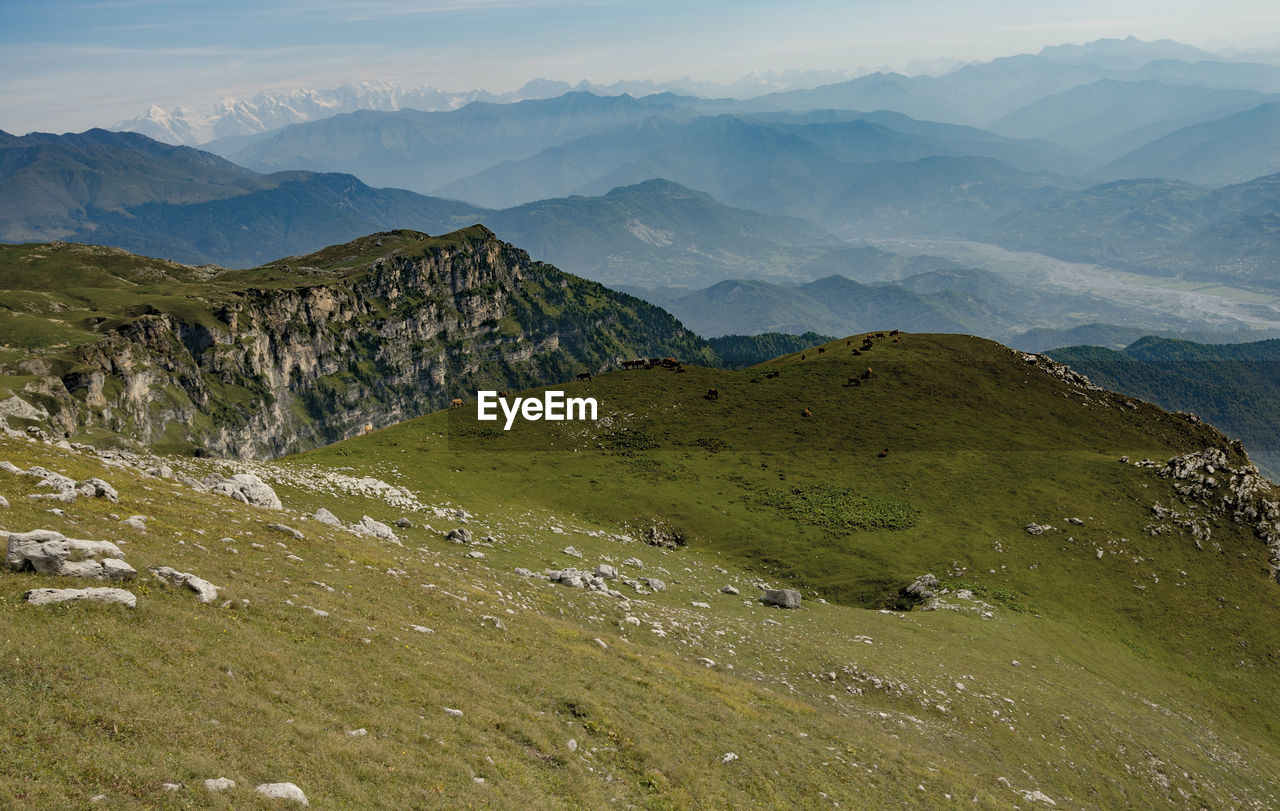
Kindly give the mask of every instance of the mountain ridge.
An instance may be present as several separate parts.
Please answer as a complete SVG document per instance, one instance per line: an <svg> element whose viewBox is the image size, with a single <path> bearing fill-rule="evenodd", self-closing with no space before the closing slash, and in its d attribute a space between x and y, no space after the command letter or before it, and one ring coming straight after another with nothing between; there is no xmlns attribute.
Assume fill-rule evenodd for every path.
<svg viewBox="0 0 1280 811"><path fill-rule="evenodd" d="M566 379L578 372L601 371L624 357L676 354L712 362L715 354L664 311L533 260L480 225L435 238L413 231L386 232L246 271L200 270L128 254L68 244L0 247L0 263L11 313L0 358L11 408L55 433L131 441L243 457L262 457L335 441L368 425L400 420L480 387L507 388Z"/></svg>

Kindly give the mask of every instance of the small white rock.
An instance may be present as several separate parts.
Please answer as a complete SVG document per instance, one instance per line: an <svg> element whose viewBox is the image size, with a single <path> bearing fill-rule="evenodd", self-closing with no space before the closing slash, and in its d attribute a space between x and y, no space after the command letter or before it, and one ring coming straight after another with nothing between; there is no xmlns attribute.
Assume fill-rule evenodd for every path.
<svg viewBox="0 0 1280 811"><path fill-rule="evenodd" d="M290 800L304 806L309 806L309 802L301 789L293 783L284 782L282 783L271 783L261 784L254 788L256 792L266 797L274 799Z"/></svg>
<svg viewBox="0 0 1280 811"><path fill-rule="evenodd" d="M213 792L218 792L228 790L234 788L236 784L233 780L224 777L205 779L204 784L207 790Z"/></svg>

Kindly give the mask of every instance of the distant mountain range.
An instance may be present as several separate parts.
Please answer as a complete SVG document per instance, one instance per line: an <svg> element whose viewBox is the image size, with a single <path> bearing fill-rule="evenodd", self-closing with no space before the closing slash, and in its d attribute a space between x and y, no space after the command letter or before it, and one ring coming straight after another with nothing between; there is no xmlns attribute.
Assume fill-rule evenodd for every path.
<svg viewBox="0 0 1280 811"><path fill-rule="evenodd" d="M1218 118L1178 129L1136 148L1100 169L1098 175L1110 178L1143 178L1156 177L1185 180L1196 184L1216 186L1244 182L1265 174L1280 172L1280 101L1270 99L1264 103Z"/></svg>
<svg viewBox="0 0 1280 811"><path fill-rule="evenodd" d="M660 179L613 190L603 196L545 200L500 212L396 189L373 189L347 174L292 171L261 175L199 150L165 145L136 134L92 130L77 136L0 136L0 239L13 242L60 239L94 242L181 261L239 267L252 266L284 254L306 253L337 239L407 224L437 234L482 221L502 236L569 271L607 282L653 285L699 285L743 272L768 278L814 278L798 269L841 243L807 221L727 207L709 196Z"/></svg>
<svg viewBox="0 0 1280 811"><path fill-rule="evenodd" d="M201 146L223 155L216 142L236 144L290 125L362 110L397 110L440 111L457 109L475 101L504 104L533 99L551 98L575 91L607 96L627 94L638 97L662 93L689 94L710 97L742 98L847 80L851 71L755 71L728 85L684 79L659 83L647 80L595 84L584 80L576 84L536 78L515 91L495 94L481 90L450 92L430 86L408 87L392 82L351 82L329 89L294 89L260 92L247 99L225 98L200 111L183 106L167 110L155 104L135 117L115 123L111 130L136 132L168 144Z"/></svg>
<svg viewBox="0 0 1280 811"><path fill-rule="evenodd" d="M1124 319L1133 315L1129 309L1092 297L1042 291L1011 284L1007 278L987 271L961 267L934 257L899 257L874 251L856 257L845 248L819 258L803 269L809 271L843 265L844 272L801 284L782 284L756 280L726 280L701 290L621 288L667 309L692 330L705 337L758 333L814 333L844 335L891 326L910 331L935 331L998 336L1013 336L1041 323L1075 323L1088 318ZM930 268L895 280L866 283L848 278L866 270L873 276L883 276L887 267Z"/></svg>
<svg viewBox="0 0 1280 811"><path fill-rule="evenodd" d="M1223 58L1178 43L1107 40L967 65L941 75L757 76L751 98L705 97L689 83L616 85L635 94L600 95L601 88L537 80L500 102L362 83L316 93L272 94L222 108L217 146L228 158L127 133L0 135L0 239L11 241L78 240L189 262L244 267L377 231L404 227L437 234L479 223L562 269L637 292L672 309L705 335L766 331L836 335L862 329L875 312L893 316L903 329L971 331L1024 345L1052 346L1075 336L1121 347L1145 333L1237 337L1280 327L1280 236L1280 67ZM1087 262L1160 279L1082 286L1063 276L1055 260ZM1150 306L1133 287L1174 285ZM332 115L352 107L400 107L412 103L449 110L363 109ZM1230 287L1225 292L1182 289L1187 282ZM855 246L895 244L904 257ZM1000 254L1001 249L1044 254L1038 258ZM961 263L917 255L943 253ZM1176 312L1184 298L1193 314Z"/></svg>
<svg viewBox="0 0 1280 811"><path fill-rule="evenodd" d="M1118 157L1180 128L1203 120L1223 117L1262 102L1268 96L1258 91L1243 89L1218 89L1201 86L1173 85L1154 80L1130 81L1105 79L1042 98L989 124L991 130L1013 138L1036 138L1059 144L1100 157Z"/></svg>
<svg viewBox="0 0 1280 811"><path fill-rule="evenodd" d="M1042 142L1022 142L966 128L918 122L895 114L832 115L810 119L724 115L700 117L684 121L652 116L616 130L580 138L519 161L504 162L435 190L437 194L497 206L568 194L596 194L659 176L710 194L729 204L768 212L803 217L833 229L865 215L856 202L883 192L894 198L903 185L943 186L947 196L955 183L966 184L969 196L983 197L983 206L999 207L1009 196L1009 189L986 187L998 175L1001 185L1012 180L1020 189L1071 182L1055 174L1016 169L1012 166L1071 165L1069 152ZM915 168L901 166L933 158L952 158Z"/></svg>
<svg viewBox="0 0 1280 811"><path fill-rule="evenodd" d="M194 148L168 146L137 134L92 130L69 136L35 135L19 137L0 133L0 238L11 243L58 239L92 242L193 263L214 263L232 267L252 266L284 254L306 253L334 240L407 224L439 234L479 221L479 211L475 206L430 198L397 189L372 189L348 175L289 172L261 175Z"/></svg>
<svg viewBox="0 0 1280 811"><path fill-rule="evenodd" d="M1274 273L1280 249L1280 173L1215 190L1171 180L1124 180L1063 194L1056 199L1006 215L985 230L985 238L1007 246L1039 251L1062 258L1127 267L1151 274L1237 283L1269 290L1280 289L1280 278Z"/></svg>
<svg viewBox="0 0 1280 811"><path fill-rule="evenodd" d="M551 99L523 101L510 104L475 103L451 112L392 111L362 111L289 127L269 138L252 143L231 156L238 164L260 171L298 170L347 172L374 186L393 186L426 194L441 186L504 161L528 157L540 151L586 135L609 131L650 118L657 113L677 114L669 105L648 105L627 96L602 97L576 91Z"/></svg>
<svg viewBox="0 0 1280 811"><path fill-rule="evenodd" d="M651 180L635 185L616 188L599 197L573 197L544 200L483 215L482 221L496 233L562 269L611 285L707 285L732 274L775 279L811 279L806 263L838 247L842 243L807 221L724 206L709 195L663 180Z"/></svg>

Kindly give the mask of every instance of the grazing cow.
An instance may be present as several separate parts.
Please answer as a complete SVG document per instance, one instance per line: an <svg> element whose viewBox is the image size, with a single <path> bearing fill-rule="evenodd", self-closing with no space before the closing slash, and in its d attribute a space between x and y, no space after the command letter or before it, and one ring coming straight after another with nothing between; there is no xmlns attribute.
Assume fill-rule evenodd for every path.
<svg viewBox="0 0 1280 811"><path fill-rule="evenodd" d="M846 385L851 386L856 386L860 385L860 381L857 377L849 376Z"/></svg>
<svg viewBox="0 0 1280 811"><path fill-rule="evenodd" d="M449 408L459 408L463 406L464 402L461 398L453 398L450 402Z"/></svg>
<svg viewBox="0 0 1280 811"><path fill-rule="evenodd" d="M675 369L681 367L681 363L677 358L672 357L661 358L661 364L664 368Z"/></svg>
<svg viewBox="0 0 1280 811"><path fill-rule="evenodd" d="M819 354L821 354L825 353L825 348L821 347L820 346L817 350Z"/></svg>
<svg viewBox="0 0 1280 811"><path fill-rule="evenodd" d="M805 408L801 413L802 417L811 418L813 414L809 408Z"/></svg>
<svg viewBox="0 0 1280 811"><path fill-rule="evenodd" d="M499 391L497 396L501 399L505 399L508 397L508 393L504 391Z"/></svg>
<svg viewBox="0 0 1280 811"><path fill-rule="evenodd" d="M881 332L875 334L875 337L879 339L886 338L885 333Z"/></svg>
<svg viewBox="0 0 1280 811"><path fill-rule="evenodd" d="M707 400L718 400L719 396L718 389L716 388L710 388L704 396Z"/></svg>
<svg viewBox="0 0 1280 811"><path fill-rule="evenodd" d="M802 361L806 359L806 356L803 352L800 357L800 358Z"/></svg>
<svg viewBox="0 0 1280 811"><path fill-rule="evenodd" d="M592 374L589 372L584 372L577 375L576 379L580 381L588 381L592 379Z"/></svg>
<svg viewBox="0 0 1280 811"><path fill-rule="evenodd" d="M862 354L862 352L861 351L857 349L853 349L852 352L853 355L858 356Z"/></svg>
<svg viewBox="0 0 1280 811"><path fill-rule="evenodd" d="M374 430L374 426L370 423L366 423L363 427L361 433L364 435L371 434Z"/></svg>
<svg viewBox="0 0 1280 811"><path fill-rule="evenodd" d="M898 336L901 332L897 329L892 329L889 334L892 336Z"/></svg>
<svg viewBox="0 0 1280 811"><path fill-rule="evenodd" d="M767 372L765 376L766 378L770 379L778 377L781 373L777 370L772 370Z"/></svg>
<svg viewBox="0 0 1280 811"><path fill-rule="evenodd" d="M884 447L878 454L878 458L886 458L889 454L889 449Z"/></svg>
<svg viewBox="0 0 1280 811"><path fill-rule="evenodd" d="M870 379L873 375L873 372L870 366L861 374L861 379L866 380Z"/></svg>
<svg viewBox="0 0 1280 811"><path fill-rule="evenodd" d="M846 341L846 346L850 346L852 344L852 340L851 339Z"/></svg>

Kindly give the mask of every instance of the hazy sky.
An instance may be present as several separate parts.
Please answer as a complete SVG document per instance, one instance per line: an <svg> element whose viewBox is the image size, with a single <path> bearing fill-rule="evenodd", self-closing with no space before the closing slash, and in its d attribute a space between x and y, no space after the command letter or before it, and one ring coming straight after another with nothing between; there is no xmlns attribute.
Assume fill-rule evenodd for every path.
<svg viewBox="0 0 1280 811"><path fill-rule="evenodd" d="M161 0L0 0L0 129L10 132L82 130L132 117L152 105L202 107L221 97L285 87L327 87L351 80L384 80L456 90L512 91L536 76L573 82L649 78L659 81L682 77L729 83L753 70L839 69L886 65L901 68L915 60L947 57L974 60L1039 50L1042 46L1110 37L1169 38L1212 49L1227 47L1280 50L1280 4L1272 0L1111 0L1107 2L1037 2L1033 0L700 0L620 2L605 0L239 0L168 2Z"/></svg>

